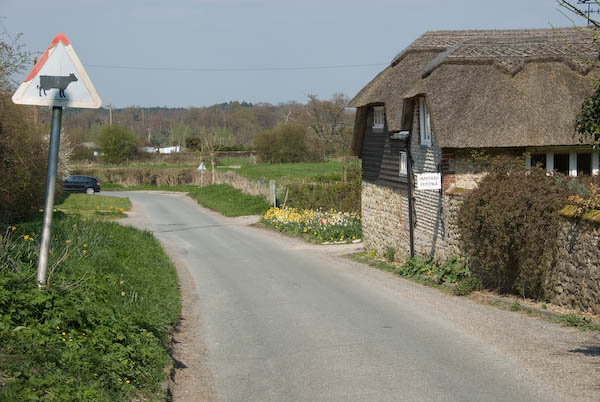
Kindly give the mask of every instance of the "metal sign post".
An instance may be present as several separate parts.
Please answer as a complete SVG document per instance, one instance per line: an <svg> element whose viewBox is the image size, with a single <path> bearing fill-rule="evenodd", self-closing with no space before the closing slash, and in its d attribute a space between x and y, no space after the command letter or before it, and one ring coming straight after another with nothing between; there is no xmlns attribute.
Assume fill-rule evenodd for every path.
<svg viewBox="0 0 600 402"><path fill-rule="evenodd" d="M200 171L201 177L201 182L200 186L202 189L203 185L203 175L205 170L206 172L206 167L204 163L205 162L201 162L201 163L197 169L198 170Z"/></svg>
<svg viewBox="0 0 600 402"><path fill-rule="evenodd" d="M53 212L58 160L60 141L60 136L62 113L62 107L54 106L52 112L52 117L50 135L50 143L49 147L45 199L40 247L37 276L38 284L38 288L46 287L47 277L48 256L51 233L51 227Z"/></svg>
<svg viewBox="0 0 600 402"><path fill-rule="evenodd" d="M62 107L93 108L100 108L101 100L66 35L59 33L55 37L29 74L13 95L12 99L15 104L42 106L53 106L52 115L45 198L37 276L38 288L44 288L47 284L47 274L49 247L51 240L51 229L57 173L62 112Z"/></svg>

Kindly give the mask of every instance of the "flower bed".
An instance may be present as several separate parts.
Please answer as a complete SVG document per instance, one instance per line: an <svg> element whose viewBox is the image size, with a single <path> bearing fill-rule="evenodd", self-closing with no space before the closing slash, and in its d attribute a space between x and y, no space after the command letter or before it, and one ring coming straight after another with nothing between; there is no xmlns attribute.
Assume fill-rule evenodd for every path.
<svg viewBox="0 0 600 402"><path fill-rule="evenodd" d="M347 243L360 241L362 237L362 228L360 215L355 213L339 212L332 210L326 211L302 210L286 207L288 208L270 208L264 215L262 221L264 224L278 231L303 235L316 240L322 243Z"/></svg>

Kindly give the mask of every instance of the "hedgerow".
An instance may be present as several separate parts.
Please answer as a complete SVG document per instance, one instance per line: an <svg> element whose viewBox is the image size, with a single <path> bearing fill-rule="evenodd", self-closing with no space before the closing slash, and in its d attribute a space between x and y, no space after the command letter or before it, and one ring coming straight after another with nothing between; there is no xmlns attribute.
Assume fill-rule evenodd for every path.
<svg viewBox="0 0 600 402"><path fill-rule="evenodd" d="M165 367L170 359L167 353L168 334L179 317L180 304L174 267L151 234L112 223L88 221L57 215L53 223L48 286L41 290L37 289L36 276L39 242L40 222L11 226L1 232L0 247L0 400L93 401L165 400L161 385L166 376Z"/></svg>
<svg viewBox="0 0 600 402"><path fill-rule="evenodd" d="M526 171L520 161L496 158L490 165L488 175L480 182L478 187L465 195L457 222L461 237L462 249L468 260L469 268L482 282L485 287L504 292L515 292L524 296L542 299L546 296L544 290L550 279L550 274L556 258L559 224L557 224L558 212L566 203L569 195L569 180L559 175L549 176L542 168L536 168Z"/></svg>

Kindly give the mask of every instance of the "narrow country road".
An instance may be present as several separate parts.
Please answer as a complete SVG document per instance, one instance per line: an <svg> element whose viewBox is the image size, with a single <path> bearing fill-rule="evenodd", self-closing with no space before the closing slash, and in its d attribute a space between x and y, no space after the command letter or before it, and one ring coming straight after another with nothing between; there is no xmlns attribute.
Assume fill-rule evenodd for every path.
<svg viewBox="0 0 600 402"><path fill-rule="evenodd" d="M185 304L182 334L176 334L176 372L174 390L174 401L269 402L293 402L478 401L600 401L600 337L594 333L584 333L520 314L501 310L463 298L453 297L373 269L338 256L346 249L311 245L248 225L248 220L225 218L201 207L183 194L149 192L116 192L109 195L130 197L135 209L125 222L153 231L179 266Z"/></svg>

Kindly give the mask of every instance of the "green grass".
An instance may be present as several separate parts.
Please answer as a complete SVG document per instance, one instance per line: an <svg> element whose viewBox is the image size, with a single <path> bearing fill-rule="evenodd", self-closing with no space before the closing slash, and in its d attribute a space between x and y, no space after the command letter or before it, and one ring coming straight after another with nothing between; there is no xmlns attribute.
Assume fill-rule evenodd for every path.
<svg viewBox="0 0 600 402"><path fill-rule="evenodd" d="M78 215L84 218L96 217L97 218L112 219L126 216L125 211L131 210L131 201L127 198L100 195L76 194L63 194L57 202L54 208L69 215Z"/></svg>
<svg viewBox="0 0 600 402"><path fill-rule="evenodd" d="M47 401L97 401L166 400L163 385L167 375L165 368L170 361L168 353L168 335L178 320L180 312L180 300L175 269L158 242L150 233L112 223L86 220L56 212L53 223L48 287L38 291L35 280L39 245L40 221L20 225L2 232L0 245L0 401L42 400Z"/></svg>
<svg viewBox="0 0 600 402"><path fill-rule="evenodd" d="M226 184L220 184L218 185L213 185L201 188L195 187L187 194L202 205L229 217L245 216L250 215L262 215L270 207L263 197L247 195L236 189Z"/></svg>
<svg viewBox="0 0 600 402"><path fill-rule="evenodd" d="M244 164L231 161L229 164L234 165L242 165L241 169L230 169L233 171L252 180L263 181L275 180L279 182L295 182L304 180L308 181L317 176L336 174L342 174L343 170L343 162L337 162L303 163L270 164L266 163L261 163L254 165L249 164L249 162ZM238 160L243 158L234 158Z"/></svg>

